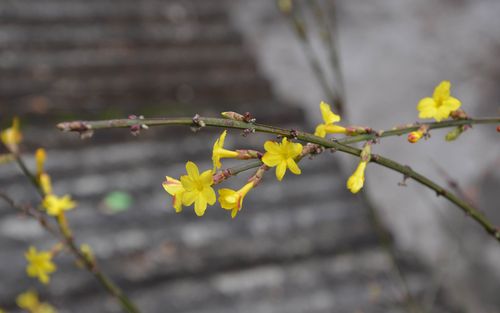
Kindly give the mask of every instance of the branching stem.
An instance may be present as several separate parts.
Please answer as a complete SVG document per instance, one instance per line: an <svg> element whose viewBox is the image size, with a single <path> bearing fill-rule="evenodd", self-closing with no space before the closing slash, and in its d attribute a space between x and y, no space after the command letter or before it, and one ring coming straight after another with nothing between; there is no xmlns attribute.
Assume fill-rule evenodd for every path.
<svg viewBox="0 0 500 313"><path fill-rule="evenodd" d="M84 132L108 128L119 128L130 127L139 124L144 124L149 126L172 125L182 125L200 127L200 125L216 127L239 129L252 129L259 132L294 138L304 142L308 142L316 144L355 156L360 156L361 150L345 144L350 143L369 140L377 138L404 134L416 130L419 126L411 126L380 133L363 135L333 141L304 132L259 124L255 124L220 118L198 117L195 124L192 118L164 118L133 120L129 119L121 119L97 121L82 121L66 122L58 124L58 128L64 131L71 131ZM400 173L406 177L411 178L423 185L436 192L437 196L442 196L447 199L482 226L484 230L500 242L500 231L479 211L447 189L443 187L421 174L402 164L382 156L373 154L370 162L375 163ZM484 119L472 119L429 123L429 129L451 127L469 124L491 124L500 123L500 118L486 118Z"/></svg>

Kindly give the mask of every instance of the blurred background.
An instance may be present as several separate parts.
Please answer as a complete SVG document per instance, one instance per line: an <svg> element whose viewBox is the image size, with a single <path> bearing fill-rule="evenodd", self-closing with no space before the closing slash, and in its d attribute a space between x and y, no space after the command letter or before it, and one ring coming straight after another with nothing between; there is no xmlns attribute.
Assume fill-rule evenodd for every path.
<svg viewBox="0 0 500 313"><path fill-rule="evenodd" d="M148 129L135 138L125 129L99 131L89 141L57 131L54 125L62 120L124 118L130 115L169 116L217 115L222 111L251 112L260 122L312 131L320 120L319 101L331 101L332 94L324 89L310 61L313 56L324 75L328 88L345 97L343 122L383 129L416 121L418 99L432 94L434 86L444 79L452 81L452 93L462 101L464 110L474 117L499 115L500 2L496 0L463 0L295 1L287 14L288 2L264 0L1 0L0 5L0 124L5 129L15 114L21 118L26 160L34 168L33 151L42 145L48 152L47 172L52 175L56 194L72 194L80 206L68 214L77 240L91 245L102 267L145 312L286 312L500 312L500 247L475 224L441 198L410 181L407 187L397 186L402 177L373 165L368 168L364 194L351 195L344 184L358 161L338 154L327 153L301 163L302 176L288 175L278 184L270 171L260 186L246 197L243 210L234 220L218 206L209 208L203 218L196 217L190 208L176 215L161 184L165 175L177 177L183 173L186 160L196 161L204 170L211 167L211 146L221 131L207 128L195 134L183 127ZM404 163L445 185L455 179L464 195L500 225L499 201L500 175L499 137L494 127L478 126L451 143L444 142L445 131L432 131L433 138L411 146L404 137L385 139L373 151ZM119 307L87 272L76 269L71 256L61 255L56 260L59 268L48 287L26 277L23 253L31 244L47 250L55 243L36 222L21 216L0 202L0 306L15 313L15 295L32 287L62 312L121 312ZM0 167L0 188L20 202L38 202L34 190L13 164ZM228 148L259 148L271 136L258 134L242 137L240 132L229 131ZM244 173L220 187L238 189L252 173ZM331 46L325 40L322 18L328 21ZM332 50L339 56L340 66L331 67ZM307 39L296 33L297 20Z"/></svg>

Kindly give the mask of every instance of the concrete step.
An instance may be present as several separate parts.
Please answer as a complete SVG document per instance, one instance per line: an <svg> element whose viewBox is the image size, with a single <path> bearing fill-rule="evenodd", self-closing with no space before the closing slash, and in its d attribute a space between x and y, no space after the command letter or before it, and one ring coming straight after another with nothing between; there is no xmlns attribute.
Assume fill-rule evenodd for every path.
<svg viewBox="0 0 500 313"><path fill-rule="evenodd" d="M221 5L221 1L188 1L184 0L172 2L153 0L137 2L128 0L116 1L102 1L89 0L84 2L71 0L67 1L53 0L38 1L28 0L8 1L0 7L0 25L12 24L21 25L42 25L64 23L65 25L82 24L129 23L151 21L161 21L165 23L173 24L199 22L206 23L227 18L226 12Z"/></svg>
<svg viewBox="0 0 500 313"><path fill-rule="evenodd" d="M233 39L238 36L237 32L225 22L168 26L161 22L146 22L133 24L115 25L68 25L64 24L58 25L32 26L28 25L8 25L0 27L0 51L14 49L33 49L41 47L68 48L94 47L111 42L118 44L130 42L136 44L147 42L151 44L207 42L212 41Z"/></svg>
<svg viewBox="0 0 500 313"><path fill-rule="evenodd" d="M40 49L36 51L16 51L12 50L0 52L0 64L1 74L13 78L20 76L34 80L41 81L53 79L58 77L90 75L98 76L107 75L119 75L123 76L132 74L136 75L138 70L144 73L154 72L191 71L195 70L206 71L231 68L238 69L243 67L250 71L255 71L256 66L250 54L238 43L230 43L212 42L186 46L173 46L153 47L148 45L133 47L125 47L113 46L90 49L82 49L48 50Z"/></svg>

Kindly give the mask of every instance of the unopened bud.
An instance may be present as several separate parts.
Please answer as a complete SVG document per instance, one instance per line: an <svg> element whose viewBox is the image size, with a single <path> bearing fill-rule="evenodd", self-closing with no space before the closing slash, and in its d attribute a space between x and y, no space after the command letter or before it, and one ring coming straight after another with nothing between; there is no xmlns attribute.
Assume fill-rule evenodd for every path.
<svg viewBox="0 0 500 313"><path fill-rule="evenodd" d="M423 132L422 132L419 130L417 130L409 133L407 138L409 143L415 143L419 141L423 136Z"/></svg>
<svg viewBox="0 0 500 313"><path fill-rule="evenodd" d="M449 132L446 134L445 139L447 141L453 141L457 139L464 131L464 128L460 126L453 129Z"/></svg>
<svg viewBox="0 0 500 313"><path fill-rule="evenodd" d="M222 112L221 115L225 118L237 121L244 121L245 119L244 115L232 111L228 111L226 112Z"/></svg>

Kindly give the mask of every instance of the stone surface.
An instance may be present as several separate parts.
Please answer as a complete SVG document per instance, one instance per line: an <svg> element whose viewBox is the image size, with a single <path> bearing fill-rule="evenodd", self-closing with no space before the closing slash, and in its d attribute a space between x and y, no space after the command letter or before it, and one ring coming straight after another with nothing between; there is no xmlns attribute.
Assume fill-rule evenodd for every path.
<svg viewBox="0 0 500 313"><path fill-rule="evenodd" d="M161 185L164 175L179 177L187 160L197 161L201 168L210 168L210 147L220 132L207 129L193 136L187 128L151 129L134 138L125 130L98 131L92 140L82 141L72 134L61 134L54 129L52 121L77 116L97 118L126 116L130 113L183 115L203 112L213 114L225 110L252 111L262 122L275 121L285 127L313 128L304 118L304 112L289 99L277 101L268 78L275 78L260 66L248 46L250 39L235 26L226 2L219 0L140 1L120 0L19 0L0 3L0 78L0 115L18 114L31 125L25 128L25 150L29 151L43 143L48 151L47 171L52 175L56 194L73 194L80 207L67 215L79 243L90 243L101 265L146 312L250 312L254 313L275 312L407 312L409 304L403 284L384 245L380 244L370 211L360 197L351 195L345 188L346 177L334 153L301 162L302 176L287 174L282 184L275 181L273 171L268 173L263 184L249 194L238 217L232 221L228 212L216 207L210 208L202 219L188 208L181 214L175 214ZM47 250L55 241L36 224L0 203L0 305L14 312L13 297L28 288L36 288L62 312L117 312L121 311L89 274L76 268L70 256L62 255L57 258L59 270L53 277L49 287L44 288L25 275L23 253L30 243ZM432 274L411 253L395 254L412 296L425 306L427 312L460 312L432 282ZM19 201L39 202L27 181L13 165L0 167L0 187ZM128 210L112 215L103 202L114 190L130 194L134 201ZM240 136L239 132L231 131L226 145L230 147L261 147L266 135ZM246 181L246 173L223 185L236 189ZM34 166L32 156L25 154L29 166Z"/></svg>
<svg viewBox="0 0 500 313"><path fill-rule="evenodd" d="M500 112L498 87L500 64L497 57L500 40L498 13L500 9L500 2L493 0L433 1L401 1L397 0L363 1L337 1L338 43L345 80L348 113L343 122L380 128L387 128L417 121L416 105L421 98L431 95L434 87L442 80L452 80L452 94L462 100L463 108L473 116L495 116ZM407 188L395 187L403 178L377 166L369 166L365 191L370 195L394 235L398 247L406 251L417 252L435 272L437 284L447 283L459 301L472 312L497 312L499 306L498 297L491 295L492 290L498 290L500 269L498 262L500 251L498 244L486 236L478 226L444 200L413 182L409 182ZM404 163L444 185L443 172L458 183L489 217L498 223L498 195L491 196L491 190L499 190L500 186L492 177L499 174L499 137L493 126L476 126L454 143L443 142L445 131L433 131L431 140L409 145L404 137L385 139L374 148L375 152ZM232 18L249 40L263 69L274 83L277 95L304 108L309 122L315 124L321 119L317 104L325 97L306 60L298 40L276 10L274 1L234 1ZM294 1L306 14L306 26L312 35L311 40L325 72L330 72L325 49L314 28L315 22L304 1ZM345 158L341 167L347 174L356 166L350 158ZM488 189L490 200L484 198ZM315 1L324 4L329 1Z"/></svg>

